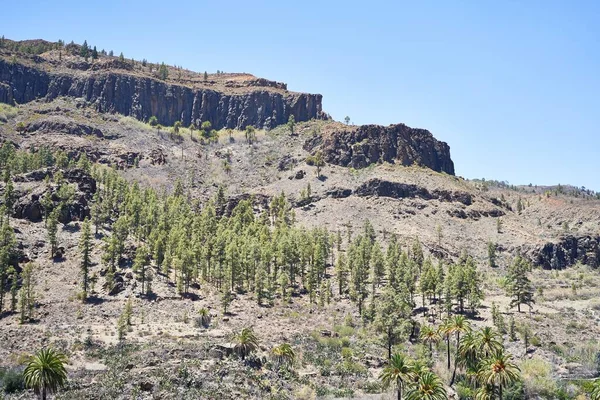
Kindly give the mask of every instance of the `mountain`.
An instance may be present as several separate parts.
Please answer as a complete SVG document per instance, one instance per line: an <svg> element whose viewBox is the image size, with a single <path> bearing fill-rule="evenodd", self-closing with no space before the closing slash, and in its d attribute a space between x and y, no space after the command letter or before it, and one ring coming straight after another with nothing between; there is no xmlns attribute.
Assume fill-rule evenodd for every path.
<svg viewBox="0 0 600 400"><path fill-rule="evenodd" d="M35 41L16 42L0 41L0 167L3 173L0 201L8 210L0 222L0 289L0 382L20 374L25 356L48 344L69 355L69 386L59 392L65 398L381 398L391 396L378 378L388 362L388 351L400 352L427 365L441 380L448 396L478 391L459 363L456 382L452 382L456 334L450 334L452 366L447 368L445 341L424 344L419 333L443 325L448 315L465 317L476 335L489 326L520 368L519 380L504 388L516 398L558 397L562 393L586 396L582 379L597 377L600 242L600 201L595 193L574 187L510 186L502 182L465 179L456 175L449 145L436 139L431 132L400 124L352 126L331 120L321 108L321 95L289 92L285 84L236 73L203 74L167 65L167 78L158 74L161 65L106 55L85 59L80 45ZM531 266L524 273L533 302L512 304L510 275L517 264ZM243 361L234 345L244 328L251 328L260 342ZM296 354L292 366L284 362L282 344L289 344ZM88 264L83 258L86 218L90 223ZM21 398L33 392L19 392L7 398Z"/></svg>

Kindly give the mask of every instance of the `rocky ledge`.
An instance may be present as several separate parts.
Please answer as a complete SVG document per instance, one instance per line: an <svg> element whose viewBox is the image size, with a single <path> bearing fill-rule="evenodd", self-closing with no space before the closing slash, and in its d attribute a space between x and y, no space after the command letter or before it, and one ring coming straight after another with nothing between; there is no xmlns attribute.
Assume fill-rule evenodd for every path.
<svg viewBox="0 0 600 400"><path fill-rule="evenodd" d="M82 98L94 105L100 112L114 112L130 116L146 121L152 116L156 116L160 124L170 126L180 120L185 126L209 120L215 129L232 128L242 129L249 125L261 128L271 128L286 123L292 114L297 121L328 118L322 110L322 96L318 94L295 93L283 90L284 86L273 88L266 86L258 86L242 93L226 93L211 89L196 89L186 86L168 83L148 77L134 75L124 71L89 71L85 73L47 72L43 69L43 65L29 66L0 59L0 102L9 103L25 103L38 99L51 100L60 96Z"/></svg>

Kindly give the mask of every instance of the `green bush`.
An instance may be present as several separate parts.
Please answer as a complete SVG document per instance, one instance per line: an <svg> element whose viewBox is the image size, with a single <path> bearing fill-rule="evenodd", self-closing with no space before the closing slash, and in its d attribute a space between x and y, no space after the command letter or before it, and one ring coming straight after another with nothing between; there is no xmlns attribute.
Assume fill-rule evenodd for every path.
<svg viewBox="0 0 600 400"><path fill-rule="evenodd" d="M0 386L4 392L9 393L15 393L24 389L24 383L22 371L15 369L8 369L4 370L0 370Z"/></svg>
<svg viewBox="0 0 600 400"><path fill-rule="evenodd" d="M344 325L337 325L334 327L334 331L340 335L338 336L345 337L353 336L355 331L353 327L352 326Z"/></svg>
<svg viewBox="0 0 600 400"><path fill-rule="evenodd" d="M456 386L456 392L459 400L471 400L475 398L475 391L464 382L459 382Z"/></svg>

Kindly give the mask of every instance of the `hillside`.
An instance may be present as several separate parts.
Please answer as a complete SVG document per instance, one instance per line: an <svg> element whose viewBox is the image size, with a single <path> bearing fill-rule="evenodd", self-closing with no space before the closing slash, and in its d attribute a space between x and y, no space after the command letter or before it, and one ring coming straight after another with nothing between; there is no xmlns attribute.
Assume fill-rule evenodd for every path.
<svg viewBox="0 0 600 400"><path fill-rule="evenodd" d="M456 383L446 362L446 341L436 340L431 352L419 333L442 325L448 314L466 317L474 331L491 326L520 369L520 378L506 389L518 398L587 398L586 380L598 376L600 288L600 201L594 193L569 187L513 187L488 181L470 181L456 175L449 146L425 130L399 125L350 126L330 120L321 109L321 96L288 92L285 85L243 74L199 74L170 67L167 80L158 78L146 63L101 55L94 63L79 55L81 48L34 42L40 53L31 54L0 48L0 166L9 178L0 187L9 218L2 220L3 237L16 240L4 265L14 265L18 279L7 273L1 278L6 295L0 308L0 367L20 372L28 355L49 344L68 354L69 383L59 398L371 398L396 398L379 380L392 348L422 362L440 378L449 398L474 398L464 368L459 367ZM533 303L518 310L507 294L507 275L518 254L530 263ZM28 262L34 263L34 301L25 318L20 305L10 308L11 288L25 294L23 275ZM233 335L250 326L259 339L259 346L245 361L235 356ZM91 222L89 284L82 302L82 242L88 217ZM292 368L277 364L271 348L289 342L297 356ZM56 209L57 247L53 252L48 226ZM460 271L473 273L463 295L457 291ZM434 290L423 285L429 271L442 271ZM384 316L393 317L393 338L387 343ZM30 398L34 392L16 391L7 398ZM130 324L122 322L129 301L133 308ZM200 310L206 310L211 320L203 325ZM450 347L453 363L456 350L452 333ZM149 125L151 115L162 125Z"/></svg>

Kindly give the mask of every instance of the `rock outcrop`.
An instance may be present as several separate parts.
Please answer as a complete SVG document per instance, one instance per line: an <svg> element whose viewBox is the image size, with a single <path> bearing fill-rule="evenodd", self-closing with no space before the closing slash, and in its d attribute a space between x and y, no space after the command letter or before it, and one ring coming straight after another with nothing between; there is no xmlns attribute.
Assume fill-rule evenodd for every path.
<svg viewBox="0 0 600 400"><path fill-rule="evenodd" d="M74 220L83 221L86 217L90 217L89 203L97 189L96 182L88 173L80 169L67 169L62 171L64 179L69 183L77 185L72 197L67 201L58 195L58 186L54 184L40 186L31 191L26 191L22 193L18 193L16 202L13 206L12 214L13 218L26 219L32 222L37 222L41 221L43 216L47 215L47 211L42 203L42 198L49 192L53 208L62 203L62 211L59 215L59 221L64 224ZM15 176L14 183L27 182L41 182L47 177L53 177L57 170L54 168L46 168Z"/></svg>
<svg viewBox="0 0 600 400"><path fill-rule="evenodd" d="M562 269L580 262L583 264L596 268L600 267L600 237L594 236L578 236L568 235L561 238L558 242L554 243L550 242L543 245L525 251L525 253L534 264L545 269Z"/></svg>
<svg viewBox="0 0 600 400"><path fill-rule="evenodd" d="M473 203L473 199L470 193L454 191L438 190L429 191L428 189L412 184L407 184L398 182L394 182L377 179L371 179L360 186L353 192L357 196L372 196L389 197L398 199L405 198L420 198L426 200L436 199L440 201L451 202L458 202L468 206Z"/></svg>
<svg viewBox="0 0 600 400"><path fill-rule="evenodd" d="M287 122L291 114L297 122L327 117L322 111L322 96L318 94L297 93L285 91L281 87L257 86L243 92L227 93L205 88L199 89L168 83L149 77L134 75L124 71L89 70L84 73L47 72L42 69L0 59L0 102L13 103L25 103L38 99L51 100L60 96L83 98L102 112L114 112L130 116L146 121L152 116L156 116L160 124L170 126L180 120L186 127L193 122L198 124L209 120L214 128L235 128L242 129L249 125L261 128L272 128Z"/></svg>
<svg viewBox="0 0 600 400"><path fill-rule="evenodd" d="M306 142L305 149L310 150L320 148L326 161L333 164L357 168L364 168L371 164L380 162L399 163L406 166L415 164L429 168L439 172L443 172L454 175L454 165L451 159L449 146L445 142L437 141L428 130L411 128L403 124L398 124L386 127L377 125L366 125L337 130L322 136L316 136Z"/></svg>

